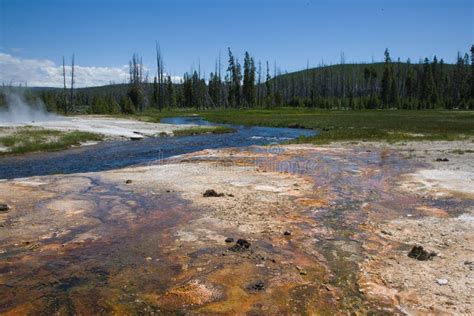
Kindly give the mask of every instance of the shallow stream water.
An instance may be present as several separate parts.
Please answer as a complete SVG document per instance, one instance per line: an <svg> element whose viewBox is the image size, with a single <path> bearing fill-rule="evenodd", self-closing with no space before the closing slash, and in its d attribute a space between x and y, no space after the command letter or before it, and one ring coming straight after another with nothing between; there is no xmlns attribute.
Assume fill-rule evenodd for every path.
<svg viewBox="0 0 474 316"><path fill-rule="evenodd" d="M252 127L228 125L235 129L236 133L224 134L210 134L180 137L168 137L148 138L138 141L113 141L56 152L38 153L16 156L9 156L0 158L0 179L8 179L44 175L102 171L115 169L148 162L173 156L206 149L212 149L230 147L242 147L254 145L265 145L273 143L279 143L303 136L311 136L317 133L312 130L297 129L291 128ZM173 117L163 119L161 123L178 124L217 125L198 117Z"/></svg>

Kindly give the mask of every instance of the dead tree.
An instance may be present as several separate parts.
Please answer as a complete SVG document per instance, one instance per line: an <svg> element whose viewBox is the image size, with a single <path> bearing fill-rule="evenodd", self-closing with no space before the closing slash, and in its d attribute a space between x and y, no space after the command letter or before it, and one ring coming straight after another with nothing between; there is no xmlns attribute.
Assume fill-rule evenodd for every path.
<svg viewBox="0 0 474 316"><path fill-rule="evenodd" d="M66 77L65 60L65 59L63 55L63 84L64 88L63 93L63 105L65 114L67 115L68 110L67 99L67 94Z"/></svg>
<svg viewBox="0 0 474 316"><path fill-rule="evenodd" d="M158 106L160 111L162 111L164 103L164 91L163 87L164 81L164 69L163 60L160 47L157 41L156 43L156 51L157 69L158 93Z"/></svg>
<svg viewBox="0 0 474 316"><path fill-rule="evenodd" d="M257 89L257 106L260 107L261 105L261 83L262 85L261 78L261 70L262 70L261 66L261 62L259 59L258 66L258 70Z"/></svg>
<svg viewBox="0 0 474 316"><path fill-rule="evenodd" d="M74 77L75 61L75 57L73 53L72 57L71 68L71 80L70 97L70 104L71 110L73 109L74 105Z"/></svg>
<svg viewBox="0 0 474 316"><path fill-rule="evenodd" d="M344 52L341 52L340 65L341 63L340 85L341 83L340 92L340 97L342 97L342 101L341 102L343 107L347 106L345 104L346 95L345 93L346 88L345 75L346 77L345 70L345 56Z"/></svg>
<svg viewBox="0 0 474 316"><path fill-rule="evenodd" d="M227 107L227 103L226 105L227 99L227 93L226 89L227 89L226 85L222 83L222 70L221 55L221 51L219 51L218 64L218 71L219 91L219 106L223 107Z"/></svg>
<svg viewBox="0 0 474 316"><path fill-rule="evenodd" d="M143 111L144 106L145 102L144 87L143 70L143 66L142 59L135 53L129 63L129 71L130 75L129 80L129 88L128 95L132 102L135 108L139 110L139 111Z"/></svg>

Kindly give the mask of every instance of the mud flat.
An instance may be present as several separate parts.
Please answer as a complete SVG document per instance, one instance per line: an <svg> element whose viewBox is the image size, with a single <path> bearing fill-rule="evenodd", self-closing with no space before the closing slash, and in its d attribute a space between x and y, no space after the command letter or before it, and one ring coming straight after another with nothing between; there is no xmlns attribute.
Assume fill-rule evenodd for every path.
<svg viewBox="0 0 474 316"><path fill-rule="evenodd" d="M414 196L428 203L414 207L414 212L408 211L405 215L393 220L379 222L371 226L374 233L364 247L368 253L374 253L362 264L359 283L363 292L374 298L400 306L400 310L408 314L426 313L443 315L448 314L471 314L474 308L474 153L472 149L473 139L461 141L420 142L394 145L378 144L370 144L376 148L386 150L395 150L408 159L422 162L426 166L400 176L398 190ZM429 260L417 260L406 256L414 245L421 245L427 252L437 254ZM452 202L455 207L449 207Z"/></svg>
<svg viewBox="0 0 474 316"><path fill-rule="evenodd" d="M0 203L8 204L9 210L0 214L0 313L130 313L179 312L193 314L328 314L352 312L419 313L429 312L459 314L473 310L473 208L472 169L457 170L453 165L451 182L466 181L460 186L443 184L443 177L434 177L425 170L439 170L437 163L421 159L408 159L403 150L372 145L324 146L296 145L200 151L144 166L104 172L27 178L0 182ZM431 260L421 261L406 256L415 244L437 253Z"/></svg>

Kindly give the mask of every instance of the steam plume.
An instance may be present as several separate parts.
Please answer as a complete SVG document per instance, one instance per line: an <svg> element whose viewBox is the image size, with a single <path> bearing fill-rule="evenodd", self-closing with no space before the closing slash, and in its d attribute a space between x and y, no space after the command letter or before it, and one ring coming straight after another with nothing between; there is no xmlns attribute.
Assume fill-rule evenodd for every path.
<svg viewBox="0 0 474 316"><path fill-rule="evenodd" d="M41 100L37 100L33 103L28 103L25 99L23 95L17 92L4 91L6 99L6 108L0 107L0 123L29 123L39 121L45 121L58 120L62 118L57 115L47 112L43 103Z"/></svg>

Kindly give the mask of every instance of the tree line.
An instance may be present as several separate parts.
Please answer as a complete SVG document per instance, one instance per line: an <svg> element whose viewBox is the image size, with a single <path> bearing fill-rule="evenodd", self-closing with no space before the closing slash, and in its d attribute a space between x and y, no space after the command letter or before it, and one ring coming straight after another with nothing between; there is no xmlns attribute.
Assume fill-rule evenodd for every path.
<svg viewBox="0 0 474 316"><path fill-rule="evenodd" d="M355 109L433 109L437 108L450 109L474 109L474 45L471 51L471 56L458 54L455 64L448 64L434 56L432 60L425 58L423 62L412 64L410 60L393 62L387 49L384 54L384 63L360 64L345 64L343 57L340 64L276 77L273 82L276 86L275 91L282 94L283 103L293 106L304 106L322 108Z"/></svg>
<svg viewBox="0 0 474 316"><path fill-rule="evenodd" d="M215 69L207 77L201 73L201 68L185 73L179 82L174 82L164 66L164 61L160 46L156 43L156 72L151 82L140 57L135 53L129 62L129 73L128 84L107 86L99 88L74 89L74 76L72 78L68 97L63 59L63 71L64 89L62 93L57 90L41 90L40 96L49 109L61 112L75 111L101 114L114 113L130 114L144 111L151 108L161 111L166 108L194 108L198 110L214 108L270 108L283 106L304 107L328 109L408 109L419 110L440 108L445 109L474 109L474 44L471 48L471 55L458 53L455 64L448 64L435 56L431 59L426 58L418 63L396 61L392 60L389 50L384 50L384 63L356 64L346 64L344 54L337 65L326 65L291 73L282 73L274 62L272 72L269 62L256 62L249 52L244 52L243 65L228 47L226 66L222 67L221 56L216 59ZM71 69L74 74L74 55Z"/></svg>

